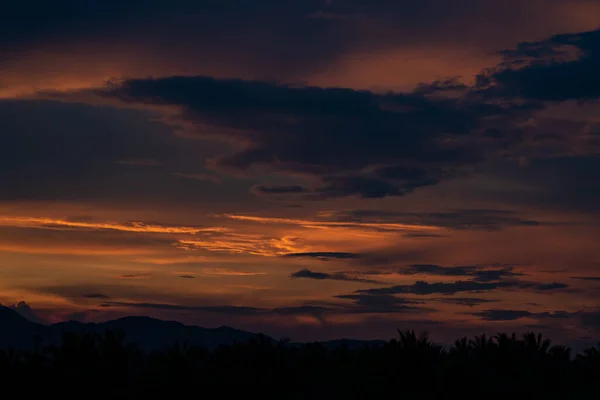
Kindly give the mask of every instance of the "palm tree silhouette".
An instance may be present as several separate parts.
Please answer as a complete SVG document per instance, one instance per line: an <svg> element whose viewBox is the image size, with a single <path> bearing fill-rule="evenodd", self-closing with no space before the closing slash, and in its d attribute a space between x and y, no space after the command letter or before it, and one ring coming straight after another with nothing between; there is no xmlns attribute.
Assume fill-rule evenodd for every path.
<svg viewBox="0 0 600 400"><path fill-rule="evenodd" d="M264 397L299 399L308 398L376 398L400 394L426 394L439 390L460 394L530 393L553 392L584 399L595 393L600 371L600 346L589 348L572 358L570 347L554 345L540 334L527 333L521 337L500 333L492 337L484 335L457 339L447 351L430 340L426 333L419 335L410 330L401 332L382 346L351 348L346 345L332 348L316 343L302 345L290 343L288 339L274 340L266 336L257 336L247 342L223 346L211 351L185 342L176 342L159 350L144 353L127 340L124 331L107 331L102 334L63 332L60 345L34 346L29 350L13 348L0 349L0 378L9 388L19 387L26 399L36 387L44 388L47 394L60 393L64 396L82 396L79 387L93 388L93 395L104 397L150 397L159 395L177 397L195 389L208 391L218 389L223 397L229 397L238 388L243 388L248 396L257 391Z"/></svg>

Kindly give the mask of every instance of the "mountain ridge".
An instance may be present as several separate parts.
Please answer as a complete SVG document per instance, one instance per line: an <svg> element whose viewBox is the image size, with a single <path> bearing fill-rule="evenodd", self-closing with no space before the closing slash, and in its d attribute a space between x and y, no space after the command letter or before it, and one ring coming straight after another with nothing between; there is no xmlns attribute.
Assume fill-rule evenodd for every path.
<svg viewBox="0 0 600 400"><path fill-rule="evenodd" d="M208 328L186 325L177 321L167 321L145 316L129 316L103 322L90 322L64 321L46 325L30 320L13 308L0 305L0 348L14 347L24 349L31 348L34 344L34 336L42 339L42 345L58 345L62 339L63 332L71 332L80 333L84 332L102 334L109 330L118 330L122 329L125 333L125 339L127 343L135 343L142 350L149 351L163 348L176 343L186 343L190 345L202 346L210 350L215 349L222 345L228 345L247 342L260 336L270 341L277 342L272 337L263 334L250 332L224 325L214 328ZM337 339L318 342L328 347L348 346L352 348L360 347L364 345L379 345L385 341L366 341L351 339ZM291 342L290 345L295 346L304 344L299 342Z"/></svg>

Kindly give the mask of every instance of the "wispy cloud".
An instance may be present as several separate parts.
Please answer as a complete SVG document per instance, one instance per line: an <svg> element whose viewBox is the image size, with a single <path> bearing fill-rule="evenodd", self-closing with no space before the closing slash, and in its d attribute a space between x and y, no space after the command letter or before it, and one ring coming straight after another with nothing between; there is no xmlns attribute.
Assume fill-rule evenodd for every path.
<svg viewBox="0 0 600 400"><path fill-rule="evenodd" d="M245 254L269 257L273 257L287 254L291 252L300 251L305 249L297 243L297 237L287 236L279 238L270 237L262 235L237 233L231 233L229 234L215 235L204 240L197 239L179 240L175 245L177 248L185 250L194 250L199 249L217 252L223 252L235 254Z"/></svg>
<svg viewBox="0 0 600 400"><path fill-rule="evenodd" d="M107 230L142 233L189 234L226 232L227 228L217 227L172 226L156 224L149 224L142 222L129 222L125 223L107 222L96 222L74 221L63 219L36 217L22 217L0 216L0 226L25 227L41 228L50 229L76 229Z"/></svg>
<svg viewBox="0 0 600 400"><path fill-rule="evenodd" d="M254 216L227 214L223 214L223 217L236 220L268 224L277 224L301 226L306 228L317 229L325 229L334 227L338 228L361 229L373 229L395 231L437 231L441 229L440 227L429 225L393 223L349 222L325 221L312 220Z"/></svg>
<svg viewBox="0 0 600 400"><path fill-rule="evenodd" d="M573 277L571 277L571 279L575 279L587 281L600 281L600 276L585 277L575 276Z"/></svg>
<svg viewBox="0 0 600 400"><path fill-rule="evenodd" d="M132 273L130 274L124 274L120 275L120 278L127 279L141 279L150 277L150 274L146 273Z"/></svg>
<svg viewBox="0 0 600 400"><path fill-rule="evenodd" d="M202 274L206 275L221 276L249 276L266 275L266 272L254 272L238 271L229 269L219 268L203 268L199 270Z"/></svg>
<svg viewBox="0 0 600 400"><path fill-rule="evenodd" d="M378 281L351 275L352 274L341 272L330 273L316 272L306 269L302 270L298 271L291 274L290 277L295 278L300 278L318 280L331 280L351 282L378 284L383 283Z"/></svg>
<svg viewBox="0 0 600 400"><path fill-rule="evenodd" d="M313 258L321 260L340 259L353 259L358 258L362 255L359 254L343 252L307 252L305 253L292 253L286 254L282 257L291 258Z"/></svg>

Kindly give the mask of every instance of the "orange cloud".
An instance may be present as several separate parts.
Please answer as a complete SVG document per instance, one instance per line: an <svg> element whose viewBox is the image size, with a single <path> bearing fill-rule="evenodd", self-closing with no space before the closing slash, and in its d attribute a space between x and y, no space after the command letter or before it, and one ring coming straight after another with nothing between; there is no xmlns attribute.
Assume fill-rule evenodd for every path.
<svg viewBox="0 0 600 400"><path fill-rule="evenodd" d="M133 222L121 224L120 223L92 222L71 221L62 219L27 217L16 217L0 216L0 226L23 227L28 227L48 229L65 228L77 228L99 230L112 230L128 232L169 234L195 234L203 232L211 233L226 232L227 228L213 227L202 228L200 227L175 226L168 226L148 224L141 222Z"/></svg>
<svg viewBox="0 0 600 400"><path fill-rule="evenodd" d="M354 229L362 229L367 228L394 231L437 231L443 229L436 226L390 223L377 223L355 222L341 222L319 221L298 219L278 218L262 217L227 214L222 215L230 219L253 222L262 223L294 225L315 229L324 229L332 227Z"/></svg>
<svg viewBox="0 0 600 400"><path fill-rule="evenodd" d="M245 254L272 257L292 252L301 251L305 251L307 247L298 244L296 238L285 236L281 238L272 238L254 234L236 234L223 237L215 237L204 240L180 240L174 245L178 248L185 250L201 249L218 252L226 252L236 254Z"/></svg>
<svg viewBox="0 0 600 400"><path fill-rule="evenodd" d="M224 276L249 276L266 275L266 272L246 272L220 268L203 268L199 271L205 275Z"/></svg>

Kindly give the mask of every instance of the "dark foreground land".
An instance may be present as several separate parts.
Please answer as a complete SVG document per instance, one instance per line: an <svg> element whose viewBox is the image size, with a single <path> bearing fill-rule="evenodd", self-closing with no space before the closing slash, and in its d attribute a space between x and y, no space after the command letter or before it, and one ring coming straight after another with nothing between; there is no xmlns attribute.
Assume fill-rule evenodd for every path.
<svg viewBox="0 0 600 400"><path fill-rule="evenodd" d="M459 339L451 348L445 349L412 332L399 332L399 336L383 345L353 349L342 347L330 349L318 344L292 345L284 340L277 342L261 335L246 343L224 346L212 351L181 344L150 352L144 352L127 343L122 332L108 331L104 334L90 333L64 333L61 345L45 346L38 342L33 350L0 349L0 377L3 393L8 397L32 398L39 396L65 398L227 398L231 397L293 399L356 399L400 398L405 394L439 393L444 398L473 393L491 395L507 393L549 397L590 398L598 396L600 377L600 347L591 348L575 356L565 346L553 346L539 335L529 334L522 337L501 334L491 338L485 336Z"/></svg>

